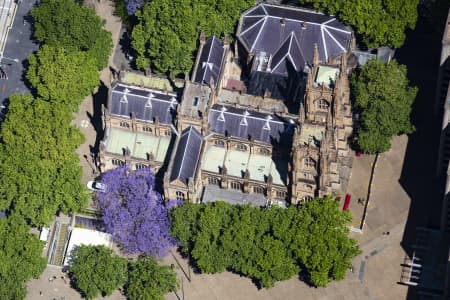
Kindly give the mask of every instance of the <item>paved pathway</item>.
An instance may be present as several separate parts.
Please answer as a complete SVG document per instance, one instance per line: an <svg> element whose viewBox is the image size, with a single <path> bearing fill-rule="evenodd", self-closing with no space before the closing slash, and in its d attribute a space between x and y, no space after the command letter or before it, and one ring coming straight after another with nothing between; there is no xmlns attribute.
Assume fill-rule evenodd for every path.
<svg viewBox="0 0 450 300"><path fill-rule="evenodd" d="M80 156L80 161L83 168L83 182L87 183L90 180L94 179L99 173L93 174L94 166L90 154L91 151L98 152L98 144L102 134L101 113L101 104L106 103L108 94L107 88L110 86L110 75L109 66L100 72L100 79L103 85L100 85L99 92L94 97L90 96L86 97L80 107L80 109L74 121L77 126L85 136L85 143L78 148L77 152ZM95 2L95 11L100 17L106 20L105 28L112 33L112 37L114 46L109 59L109 65L113 66L113 54L118 44L121 27L120 18L113 16L114 7L112 1Z"/></svg>
<svg viewBox="0 0 450 300"><path fill-rule="evenodd" d="M99 95L86 97L80 107L80 109L73 122L81 131L85 137L85 143L78 148L77 152L80 156L80 163L83 168L83 176L82 181L85 183L90 180L94 179L92 160L90 156L91 148L95 146L97 138L98 123L92 117L98 118L98 101L105 102L107 98L107 94L102 93ZM28 294L26 298L31 300L42 299L60 299L65 296L67 300L73 300L82 299L79 293L73 289L60 278L65 274L58 268L48 266L44 272L38 279L31 280L27 285ZM95 9L97 14L101 17L106 20L105 28L112 33L113 44L117 45L121 26L120 19L113 15L113 5L112 1L101 1L95 3ZM109 68L107 67L100 73L100 80L107 86L109 86ZM126 299L116 290L112 296L101 299L118 300ZM51 282L47 279L52 276L56 276L57 279ZM112 66L112 54L109 62ZM42 297L38 292L43 291ZM114 54L115 48L112 51Z"/></svg>
<svg viewBox="0 0 450 300"><path fill-rule="evenodd" d="M371 169L374 159L374 155L362 155L359 157L354 157L352 169L352 174L350 178L349 183L347 190L351 197L351 201L349 207L349 209L353 217L352 226L356 228L360 228L361 222L363 216L364 208L364 202L359 202L358 199L360 199L363 201L367 200L367 196L368 188L370 177L370 172L367 171ZM342 199L341 206L344 204Z"/></svg>

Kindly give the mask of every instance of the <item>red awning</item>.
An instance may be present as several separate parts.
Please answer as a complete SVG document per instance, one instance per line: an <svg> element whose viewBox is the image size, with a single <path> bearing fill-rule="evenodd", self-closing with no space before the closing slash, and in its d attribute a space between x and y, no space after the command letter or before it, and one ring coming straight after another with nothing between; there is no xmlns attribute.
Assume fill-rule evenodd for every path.
<svg viewBox="0 0 450 300"><path fill-rule="evenodd" d="M351 195L350 194L346 194L345 200L343 208L343 211L347 210L349 206L351 198Z"/></svg>

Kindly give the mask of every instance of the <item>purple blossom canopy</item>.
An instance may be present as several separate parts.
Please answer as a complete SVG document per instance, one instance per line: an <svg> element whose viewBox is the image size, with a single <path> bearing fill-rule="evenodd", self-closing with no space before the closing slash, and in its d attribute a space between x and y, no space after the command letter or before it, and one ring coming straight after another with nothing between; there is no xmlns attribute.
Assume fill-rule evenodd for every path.
<svg viewBox="0 0 450 300"><path fill-rule="evenodd" d="M149 254L157 258L162 258L166 253L169 248L175 244L175 239L169 234L170 226L170 219L169 210L172 205L165 205L159 193L154 190L155 184L154 176L149 168L133 171L131 171L129 166L126 165L121 167L111 170L103 174L102 181L107 187L105 193L98 193L98 201L106 231L112 234L113 239L122 246L124 250L130 253Z"/></svg>
<svg viewBox="0 0 450 300"><path fill-rule="evenodd" d="M136 11L138 9L143 5L144 1L145 0L127 0L127 6L126 4L127 11L129 15L133 15Z"/></svg>

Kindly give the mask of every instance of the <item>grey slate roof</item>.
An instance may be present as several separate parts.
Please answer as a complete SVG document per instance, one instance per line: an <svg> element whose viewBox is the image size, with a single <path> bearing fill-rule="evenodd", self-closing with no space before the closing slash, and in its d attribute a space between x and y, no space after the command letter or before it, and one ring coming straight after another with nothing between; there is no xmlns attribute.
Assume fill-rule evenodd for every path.
<svg viewBox="0 0 450 300"><path fill-rule="evenodd" d="M174 158L174 162L171 173L170 180L171 181L178 179L187 184L188 178L194 177L199 162L199 158L203 139L201 135L194 127L191 126L182 132Z"/></svg>
<svg viewBox="0 0 450 300"><path fill-rule="evenodd" d="M314 11L294 7L282 6L278 6L267 4L259 4L259 5L247 11L242 15L237 35L249 53L250 52L265 52L268 57L272 56L271 71L279 74L283 74L283 69L277 70L275 63L280 61L280 58L284 58L289 57L289 61L293 64L296 71L302 70L304 66L304 62L311 64L313 55L314 45L317 44L319 52L319 59L326 62L330 56L337 56L342 53L346 52L350 49L351 31L334 17L325 15ZM290 42L294 40L298 43L298 47L291 48L295 43ZM285 42L289 40L291 45L287 47ZM296 38L290 37L292 35Z"/></svg>
<svg viewBox="0 0 450 300"><path fill-rule="evenodd" d="M299 73L293 72L291 66L289 66L288 71L289 76L285 76L277 74L257 71L251 73L247 86L247 93L253 95L264 96L266 90L268 90L271 94L270 98L286 100L285 105L289 108L293 109L292 113L297 114L298 112L298 101L292 101L295 95L298 99L302 99L302 94L299 93L303 91L299 87L299 83L302 79Z"/></svg>
<svg viewBox="0 0 450 300"><path fill-rule="evenodd" d="M208 84L210 83L211 78L213 78L216 85L218 82L218 80L222 66L224 51L223 45L222 41L214 36L207 38L200 57L199 63L195 77L195 82L199 83Z"/></svg>
<svg viewBox="0 0 450 300"><path fill-rule="evenodd" d="M290 62L296 71L302 70L303 66L305 65L305 61L301 53L300 47L294 33L292 32L286 39L281 46L277 49L272 58L271 64L271 72L278 74L288 75L288 65Z"/></svg>
<svg viewBox="0 0 450 300"><path fill-rule="evenodd" d="M210 128L213 132L228 136L237 137L248 140L251 136L257 141L273 144L288 144L292 142L292 138L294 125L278 116L259 112L215 104L210 110L209 121Z"/></svg>
<svg viewBox="0 0 450 300"><path fill-rule="evenodd" d="M176 94L163 92L155 90L126 85L119 83L112 88L110 107L110 114L125 117L130 117L131 113L135 114L136 119L153 122L157 116L162 124L172 124L176 115L176 110L178 103L176 98Z"/></svg>
<svg viewBox="0 0 450 300"><path fill-rule="evenodd" d="M249 204L253 206L260 207L265 207L267 203L266 198L261 194L243 193L238 191L232 190L222 189L219 187L211 185L206 185L204 189L202 196L202 203L206 203L220 201L224 201L230 204L235 205L245 205Z"/></svg>

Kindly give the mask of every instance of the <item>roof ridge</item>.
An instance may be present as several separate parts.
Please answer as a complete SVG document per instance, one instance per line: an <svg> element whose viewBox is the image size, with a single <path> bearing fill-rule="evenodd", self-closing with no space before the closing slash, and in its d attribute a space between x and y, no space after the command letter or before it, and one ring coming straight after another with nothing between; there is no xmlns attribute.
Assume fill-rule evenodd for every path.
<svg viewBox="0 0 450 300"><path fill-rule="evenodd" d="M183 169L187 150L188 150L188 146L192 135L196 135L201 138L200 139L202 144L202 138L200 134L196 129L196 128L191 125L189 127L185 129L185 130L180 137L180 141L183 136L184 138L187 133L188 135L187 140L182 155L182 160L176 176L175 175L174 179L180 179L181 173ZM197 156L195 164L194 175L195 173L198 165L198 161L200 153L197 153ZM177 148L179 145L178 143Z"/></svg>
<svg viewBox="0 0 450 300"><path fill-rule="evenodd" d="M322 12L318 11L314 9L310 9L305 7L301 7L288 5L281 5L265 3L261 3L258 5L263 6L269 6L284 9L294 10L304 12L321 15L332 17L336 17L333 15L329 15Z"/></svg>
<svg viewBox="0 0 450 300"><path fill-rule="evenodd" d="M118 87L118 86L127 88L127 89L133 90L144 91L148 91L164 95L176 96L176 93L168 91L160 90L159 90L155 88L141 87L132 84L128 84L119 82L112 87L112 91L121 92L123 91L119 91L115 89Z"/></svg>
<svg viewBox="0 0 450 300"><path fill-rule="evenodd" d="M177 174L176 178L179 178L181 174L181 170L183 169L183 165L186 152L187 148L188 143L189 145L189 140L191 136L192 129L192 125L191 124L187 131L188 135L186 143L185 148L182 155L182 160L180 164L180 167L178 171L178 176Z"/></svg>

